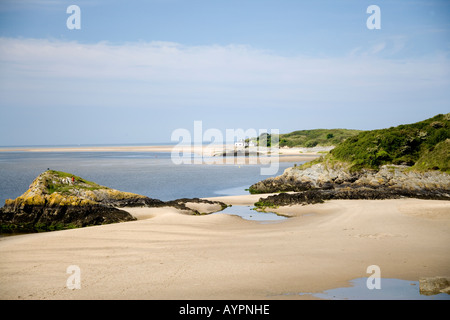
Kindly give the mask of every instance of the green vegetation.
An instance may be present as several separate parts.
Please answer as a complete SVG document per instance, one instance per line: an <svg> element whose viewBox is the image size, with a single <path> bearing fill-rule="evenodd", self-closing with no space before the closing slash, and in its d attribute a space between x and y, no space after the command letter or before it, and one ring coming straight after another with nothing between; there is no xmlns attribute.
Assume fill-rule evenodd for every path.
<svg viewBox="0 0 450 320"><path fill-rule="evenodd" d="M318 163L320 163L324 161L324 156L320 156L319 158L309 161L297 167L298 168L302 170L310 167Z"/></svg>
<svg viewBox="0 0 450 320"><path fill-rule="evenodd" d="M280 206L276 205L269 201L265 201L265 199L260 199L258 202L254 203L255 208L256 206L255 210L258 209L263 210L263 211L267 208L271 208L275 209L279 207Z"/></svg>
<svg viewBox="0 0 450 320"><path fill-rule="evenodd" d="M62 193L62 194L69 193L71 189L75 186L82 189L89 190L108 189L107 187L101 186L93 182L84 179L78 176L68 173L60 171L52 170L48 170L47 173L51 174L46 178L45 183L47 190L48 194L51 194L55 192ZM71 180L73 176L74 180L74 185L70 184L63 183L60 179L64 179L66 178ZM51 177L55 177L60 178L56 181Z"/></svg>
<svg viewBox="0 0 450 320"><path fill-rule="evenodd" d="M53 231L57 230L61 230L74 229L79 227L73 224L69 224L57 223L52 224L36 223L34 226L34 230L40 232Z"/></svg>
<svg viewBox="0 0 450 320"><path fill-rule="evenodd" d="M60 178L69 178L71 179L73 177L76 183L81 183L91 185L92 187L105 188L107 188L99 185L94 182L89 181L82 178L73 174L60 171L52 170L48 170L47 172Z"/></svg>
<svg viewBox="0 0 450 320"><path fill-rule="evenodd" d="M265 193L261 191L260 191L252 185L253 186L250 186L248 190L250 194L256 194Z"/></svg>
<svg viewBox="0 0 450 320"><path fill-rule="evenodd" d="M417 169L423 171L431 169L444 171L450 173L450 139L447 139L438 143L434 148L432 147L425 151L416 162L414 166Z"/></svg>
<svg viewBox="0 0 450 320"><path fill-rule="evenodd" d="M19 224L0 224L0 233L8 234L13 233L24 233L45 232L50 231L63 230L79 228L79 226L72 224L53 223L48 224L44 223L35 223L37 224L29 223L23 223Z"/></svg>
<svg viewBox="0 0 450 320"><path fill-rule="evenodd" d="M314 129L312 130L300 130L285 134L276 135L267 133L261 133L257 138L246 139L246 142L255 141L257 145L271 147L273 143L281 147L302 147L311 148L317 146L334 146L348 138L356 135L361 132L361 130L341 129Z"/></svg>
<svg viewBox="0 0 450 320"><path fill-rule="evenodd" d="M286 146L289 147L307 147L309 148L317 146L334 146L349 138L354 136L361 132L360 130L340 129L315 129L313 130L304 130L296 131L286 134L280 134L279 141L279 146L282 147Z"/></svg>
<svg viewBox="0 0 450 320"><path fill-rule="evenodd" d="M366 131L361 132L357 135L349 138L336 146L325 158L338 160L351 163L351 170L359 170L363 168L376 169L385 164L408 165L419 170L438 170L449 172L449 143L447 139L450 139L450 114L441 114L432 118L412 124L402 125L385 129Z"/></svg>
<svg viewBox="0 0 450 320"><path fill-rule="evenodd" d="M261 133L256 139L256 141L258 146L269 147L269 148L272 146L272 140L274 140L273 142L276 142L278 138L275 134L273 138L272 139L272 135L267 133Z"/></svg>

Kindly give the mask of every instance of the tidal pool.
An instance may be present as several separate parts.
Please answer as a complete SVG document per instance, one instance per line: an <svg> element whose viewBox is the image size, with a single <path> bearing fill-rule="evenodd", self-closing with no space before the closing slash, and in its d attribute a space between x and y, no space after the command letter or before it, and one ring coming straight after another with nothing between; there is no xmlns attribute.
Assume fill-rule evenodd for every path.
<svg viewBox="0 0 450 320"><path fill-rule="evenodd" d="M287 219L287 217L281 216L271 212L261 212L254 210L254 206L247 206L235 205L215 213L221 213L240 216L244 219L249 220L264 222L274 222L281 221Z"/></svg>
<svg viewBox="0 0 450 320"><path fill-rule="evenodd" d="M297 293L300 295L311 295L318 298L336 300L450 300L450 294L442 293L434 295L422 295L419 291L419 281L412 281L388 278L381 278L380 289L368 289L366 283L368 278L358 278L351 281L352 286L332 289L319 293Z"/></svg>

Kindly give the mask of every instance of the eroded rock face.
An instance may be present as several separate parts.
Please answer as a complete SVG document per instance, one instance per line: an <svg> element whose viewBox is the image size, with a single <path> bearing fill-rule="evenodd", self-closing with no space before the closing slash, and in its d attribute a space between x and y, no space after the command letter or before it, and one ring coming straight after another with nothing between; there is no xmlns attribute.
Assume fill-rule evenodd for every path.
<svg viewBox="0 0 450 320"><path fill-rule="evenodd" d="M282 193L260 199L255 205L260 206L281 206L299 204L311 204L333 199L395 199L405 197L424 199L450 200L450 175L440 171L434 171L420 172L411 170L406 166L385 165L378 170L363 170L352 173L344 163L329 165L325 163L319 163L303 170L295 167L286 169L282 175L258 182L250 187L250 193L263 193L292 192L296 193Z"/></svg>
<svg viewBox="0 0 450 320"><path fill-rule="evenodd" d="M331 188L335 185L346 183L351 183L358 179L360 175L359 173L352 173L343 166L337 166L333 167L327 166L323 163L319 163L305 169L301 169L296 167L287 168L282 175L275 177L266 179L255 184L250 187L250 191L253 193L264 193L292 191L296 192L319 188L323 189L327 189Z"/></svg>
<svg viewBox="0 0 450 320"><path fill-rule="evenodd" d="M371 170L363 170L356 172L351 172L345 164L341 163L333 165L328 165L325 163L319 163L305 169L300 169L295 167L286 169L282 175L261 181L251 186L249 190L253 193L266 193L288 191L299 192L314 189L320 189L325 190L346 187L366 187L374 189L383 188L402 189L412 191L420 191L432 193L436 191L440 194L450 193L450 175L440 171L433 171L421 172L410 170L408 166L388 165L382 166L379 171Z"/></svg>

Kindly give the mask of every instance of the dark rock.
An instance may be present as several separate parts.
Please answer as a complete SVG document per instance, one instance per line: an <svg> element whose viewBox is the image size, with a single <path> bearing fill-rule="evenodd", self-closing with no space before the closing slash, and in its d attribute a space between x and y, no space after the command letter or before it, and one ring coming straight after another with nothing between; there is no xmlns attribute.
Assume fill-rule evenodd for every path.
<svg viewBox="0 0 450 320"><path fill-rule="evenodd" d="M3 232L14 231L41 231L74 228L130 221L137 220L126 211L120 209L98 204L100 205L87 205L83 206L61 205L54 206L36 205L26 205L21 208L16 208L7 205L2 208L0 214L0 223Z"/></svg>
<svg viewBox="0 0 450 320"><path fill-rule="evenodd" d="M169 206L174 207L178 209L185 210L191 212L191 214L197 215L201 213L196 210L194 210L186 206L186 203L202 203L213 204L217 204L221 206L221 210L225 209L228 205L224 203L219 201L211 201L206 199L194 198L181 198L179 199L173 200L165 202L163 206Z"/></svg>
<svg viewBox="0 0 450 320"><path fill-rule="evenodd" d="M147 197L142 197L144 198L133 198L114 200L109 202L108 204L112 206L119 207L160 207L165 206L165 202L158 199L155 199Z"/></svg>
<svg viewBox="0 0 450 320"><path fill-rule="evenodd" d="M351 187L338 187L330 189L315 189L294 193L282 193L270 196L264 198L260 198L256 205L259 206L286 206L300 204L306 205L307 204L321 203L327 200L337 199L358 200L359 199L374 200L410 198L445 200L450 200L450 196L447 190L433 190L433 192L418 189L416 190L408 190L400 188L357 186L353 186Z"/></svg>
<svg viewBox="0 0 450 320"><path fill-rule="evenodd" d="M196 198L192 199L180 199L166 202L140 195L117 190L98 185L67 173L49 170L43 173L36 178L25 193L13 200L9 199L5 201L4 207L0 209L0 231L4 232L11 231L34 231L63 229L130 221L137 220L126 211L126 207L160 207L169 206L177 208L191 214L201 214L185 205L189 202L220 204L222 209L227 205L223 203Z"/></svg>

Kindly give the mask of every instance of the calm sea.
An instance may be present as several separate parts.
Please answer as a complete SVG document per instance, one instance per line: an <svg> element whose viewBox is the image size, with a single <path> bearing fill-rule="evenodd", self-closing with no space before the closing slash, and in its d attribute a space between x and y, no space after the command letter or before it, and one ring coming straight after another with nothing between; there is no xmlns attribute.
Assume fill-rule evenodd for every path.
<svg viewBox="0 0 450 320"><path fill-rule="evenodd" d="M37 176L48 168L71 173L102 185L123 191L131 192L166 201L180 198L205 197L248 194L245 189L254 183L270 176L260 174L260 168L269 166L268 164L252 165L227 165L189 164L177 165L171 162L171 153L149 152L0 152L0 207L4 204L5 199L18 197L27 190L30 184ZM287 167L294 166L289 162L281 162L277 173L272 176L282 174Z"/></svg>

